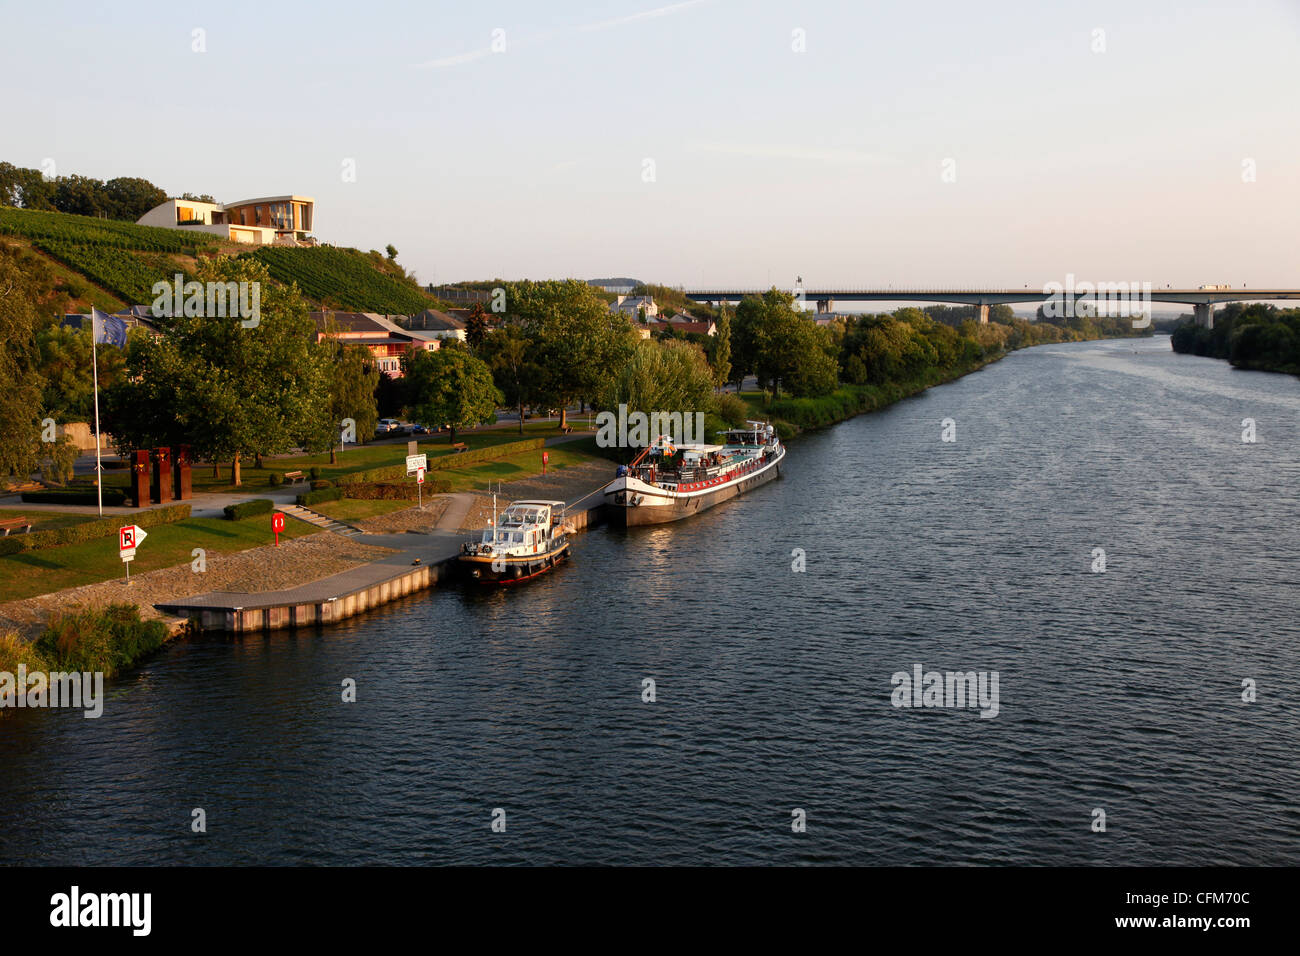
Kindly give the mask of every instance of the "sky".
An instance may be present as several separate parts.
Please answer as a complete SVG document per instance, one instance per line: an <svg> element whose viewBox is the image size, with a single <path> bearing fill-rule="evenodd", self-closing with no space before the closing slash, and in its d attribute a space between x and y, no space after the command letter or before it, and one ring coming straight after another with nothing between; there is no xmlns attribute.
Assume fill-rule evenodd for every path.
<svg viewBox="0 0 1300 956"><path fill-rule="evenodd" d="M605 0L601 2L427 2L19 3L7 0L0 20L7 35L0 64L0 161L99 177L142 176L175 196L187 190L224 201L294 192L315 197L318 238L367 250L393 244L420 281L627 276L677 286L821 286L1032 287L1077 280L1300 287L1296 213L1300 206L1300 0L874 3L821 0Z"/></svg>

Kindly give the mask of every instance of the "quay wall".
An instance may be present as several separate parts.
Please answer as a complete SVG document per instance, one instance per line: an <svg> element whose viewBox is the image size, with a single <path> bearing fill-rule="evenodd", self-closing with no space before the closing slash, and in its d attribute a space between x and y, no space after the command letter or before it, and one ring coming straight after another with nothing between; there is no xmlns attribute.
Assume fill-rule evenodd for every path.
<svg viewBox="0 0 1300 956"><path fill-rule="evenodd" d="M159 609L202 631L244 633L331 624L436 585L455 576L458 556L454 554L441 560L408 568L388 579L321 601L307 603L255 606L211 606L179 603L158 603ZM598 525L604 520L603 498L590 495L578 502L566 515L569 525L579 532Z"/></svg>

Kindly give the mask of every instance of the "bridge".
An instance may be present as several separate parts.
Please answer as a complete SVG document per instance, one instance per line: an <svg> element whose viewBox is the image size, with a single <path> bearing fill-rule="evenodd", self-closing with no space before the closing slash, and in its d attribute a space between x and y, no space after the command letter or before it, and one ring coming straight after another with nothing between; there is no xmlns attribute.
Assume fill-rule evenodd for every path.
<svg viewBox="0 0 1300 956"><path fill-rule="evenodd" d="M832 312L836 301L870 302L875 301L910 301L975 306L979 323L987 323L990 305L1034 303L1041 304L1057 299L1068 315L1084 314L1077 304L1088 301L1095 314L1137 314L1137 307L1158 302L1192 305L1196 322L1212 329L1214 304L1226 302L1300 299L1300 289L1232 289L1221 285L1194 289L1147 289L1140 283L1080 283L1062 288L1038 290L1001 288L979 289L900 288L896 289L805 289L799 284L792 291L799 301L815 301L818 315ZM768 290L716 288L683 291L687 298L702 303L738 302L747 297L759 296ZM1126 304L1134 309L1128 313L1101 310Z"/></svg>

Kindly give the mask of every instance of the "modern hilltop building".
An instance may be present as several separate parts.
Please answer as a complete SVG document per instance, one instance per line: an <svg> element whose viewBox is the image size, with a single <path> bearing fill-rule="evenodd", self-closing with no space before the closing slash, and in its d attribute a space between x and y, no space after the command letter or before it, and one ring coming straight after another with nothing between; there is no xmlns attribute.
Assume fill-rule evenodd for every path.
<svg viewBox="0 0 1300 956"><path fill-rule="evenodd" d="M194 229L234 241L256 244L316 244L313 234L314 201L310 196L284 195L222 204L180 199L170 199L152 209L138 220L138 224L160 227Z"/></svg>

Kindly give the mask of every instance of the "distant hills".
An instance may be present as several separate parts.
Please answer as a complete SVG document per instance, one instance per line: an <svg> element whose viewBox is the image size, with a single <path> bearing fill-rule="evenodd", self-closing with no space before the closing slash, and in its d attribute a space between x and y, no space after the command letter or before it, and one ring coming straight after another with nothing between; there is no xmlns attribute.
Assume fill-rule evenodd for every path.
<svg viewBox="0 0 1300 956"><path fill-rule="evenodd" d="M587 284L600 288L604 291L625 294L642 284L640 280L624 277L612 278L589 279Z"/></svg>

